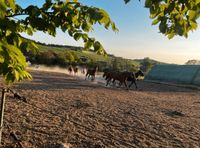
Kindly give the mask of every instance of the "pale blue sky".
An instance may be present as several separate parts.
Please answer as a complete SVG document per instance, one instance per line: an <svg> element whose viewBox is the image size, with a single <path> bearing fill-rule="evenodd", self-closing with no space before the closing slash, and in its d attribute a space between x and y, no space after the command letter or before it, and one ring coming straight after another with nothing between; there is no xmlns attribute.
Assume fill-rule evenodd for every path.
<svg viewBox="0 0 200 148"><path fill-rule="evenodd" d="M132 0L131 2L126 5L123 2L123 0L78 0L85 4L94 6L102 8L106 10L119 29L119 33L114 33L113 31L104 29L103 26L96 25L94 31L89 35L93 36L102 43L107 52L115 55L127 58L133 59L137 59L147 57L164 62L171 63L184 64L187 60L194 59L200 59L200 29L198 28L195 32L191 32L186 40L184 37L176 37L170 40L166 37L158 32L158 26L151 26L151 19L149 18L149 14L148 9L144 8L143 0L140 2L136 0ZM58 30L58 33L56 37L51 37L40 32L35 33L31 38L41 42L58 44L62 44L79 46L83 46L82 41L76 42L66 34L65 34ZM17 0L15 1L24 7L30 4L37 5L41 5L45 0L41 0L36 2L31 0Z"/></svg>

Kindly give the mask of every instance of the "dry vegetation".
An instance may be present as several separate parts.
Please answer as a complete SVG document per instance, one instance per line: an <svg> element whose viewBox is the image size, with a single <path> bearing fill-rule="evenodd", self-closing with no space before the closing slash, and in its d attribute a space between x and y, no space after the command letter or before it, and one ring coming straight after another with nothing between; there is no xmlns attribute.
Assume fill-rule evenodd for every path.
<svg viewBox="0 0 200 148"><path fill-rule="evenodd" d="M103 87L103 84L95 84L79 78L71 77L65 74L32 71L33 77L33 81L25 81L14 86L13 90L26 97L28 103L15 99L10 94L7 98L3 134L3 145L6 147L12 146L14 142L10 134L13 130L25 148L33 147L40 148L45 148L56 147L56 143L70 143L72 147L79 148L90 148L111 147L115 148L140 147L200 147L200 96L198 91L172 86L142 82L138 83L140 89L127 91L123 89Z"/></svg>

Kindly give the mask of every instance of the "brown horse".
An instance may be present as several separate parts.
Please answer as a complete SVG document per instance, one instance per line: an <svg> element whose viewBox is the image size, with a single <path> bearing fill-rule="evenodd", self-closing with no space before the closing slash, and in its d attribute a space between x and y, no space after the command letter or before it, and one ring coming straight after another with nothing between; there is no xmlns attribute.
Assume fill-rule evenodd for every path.
<svg viewBox="0 0 200 148"><path fill-rule="evenodd" d="M120 83L119 84L119 88L123 83L128 90L129 88L127 84L127 81L128 77L132 77L132 73L130 72L124 71L126 72L120 72L114 73L116 74L112 76L113 82L112 80L113 85L117 79Z"/></svg>
<svg viewBox="0 0 200 148"><path fill-rule="evenodd" d="M69 74L72 74L73 70L72 64L71 66L70 64L68 68Z"/></svg>
<svg viewBox="0 0 200 148"><path fill-rule="evenodd" d="M97 65L96 67L91 69L87 69L86 75L85 78L86 80L88 78L89 80L90 75L92 77L91 80L94 80L95 79L95 75L98 69Z"/></svg>
<svg viewBox="0 0 200 148"><path fill-rule="evenodd" d="M132 77L128 77L127 80L127 81L131 81L131 85L130 83L129 88L131 87L134 82L136 89L138 88L137 85L136 81L139 76L144 76L144 73L140 70L138 71L135 73L134 72Z"/></svg>
<svg viewBox="0 0 200 148"><path fill-rule="evenodd" d="M78 72L78 67L76 66L74 67L73 68L73 69L75 76Z"/></svg>
<svg viewBox="0 0 200 148"><path fill-rule="evenodd" d="M111 75L109 74L113 71L109 70L104 70L103 76L101 77L105 78L106 81L109 77Z"/></svg>
<svg viewBox="0 0 200 148"><path fill-rule="evenodd" d="M134 82L136 89L138 88L136 83L136 79L140 76L144 76L143 72L140 69L139 71L135 73L131 72L126 72L128 71L122 72L104 72L103 77L105 77L106 82L107 80L106 87L111 81L111 79L113 84L114 84L116 80L120 82L119 84L119 88L123 83L127 89L131 87ZM127 85L127 81L131 81L131 83L128 87Z"/></svg>
<svg viewBox="0 0 200 148"><path fill-rule="evenodd" d="M117 79L118 76L120 72L116 71L112 71L108 72L109 71L105 72L104 72L103 76L107 82L106 85L107 86L111 81L112 80ZM113 82L113 84L114 84L114 83Z"/></svg>

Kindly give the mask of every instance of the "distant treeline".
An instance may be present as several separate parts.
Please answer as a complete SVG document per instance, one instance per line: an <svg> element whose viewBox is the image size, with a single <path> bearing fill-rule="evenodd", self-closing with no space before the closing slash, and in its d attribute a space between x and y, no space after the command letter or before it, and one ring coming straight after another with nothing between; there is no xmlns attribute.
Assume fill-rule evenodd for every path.
<svg viewBox="0 0 200 148"><path fill-rule="evenodd" d="M85 49L83 47L75 46L66 45L52 44L48 44L34 41L36 44L41 45L52 47L56 47L61 48L74 50L79 51L80 49L80 51Z"/></svg>
<svg viewBox="0 0 200 148"><path fill-rule="evenodd" d="M23 53L27 56L27 60L28 60L33 64L44 64L50 66L54 65L58 65L62 67L67 67L68 65L79 66L91 67L98 66L99 70L102 71L106 69L110 69L114 70L123 71L127 70L130 71L135 71L139 69L143 69L142 70L147 72L151 69L154 64L155 66L155 61L148 58L138 61L129 59L125 59L121 57L116 57L112 55L105 56L99 55L98 55L90 50L91 51L85 51L84 48L80 47L69 46L65 45L45 44L37 42L38 48L39 46L38 52L34 52L28 51L30 52L25 52Z"/></svg>

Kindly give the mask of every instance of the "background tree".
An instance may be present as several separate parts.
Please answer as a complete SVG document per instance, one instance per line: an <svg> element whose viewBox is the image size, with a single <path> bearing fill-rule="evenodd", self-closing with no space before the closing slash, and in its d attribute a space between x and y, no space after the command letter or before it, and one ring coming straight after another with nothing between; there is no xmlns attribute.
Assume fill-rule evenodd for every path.
<svg viewBox="0 0 200 148"><path fill-rule="evenodd" d="M191 59L193 60L189 60L184 64L189 65L200 65L200 60Z"/></svg>
<svg viewBox="0 0 200 148"><path fill-rule="evenodd" d="M150 58L146 57L145 59L144 57L142 64L141 62L141 66L140 69L146 73L148 73L151 69L153 67L153 63L151 62Z"/></svg>
<svg viewBox="0 0 200 148"><path fill-rule="evenodd" d="M75 61L75 59L72 53L68 51L66 51L64 55L65 55L65 57L70 65L71 64Z"/></svg>

